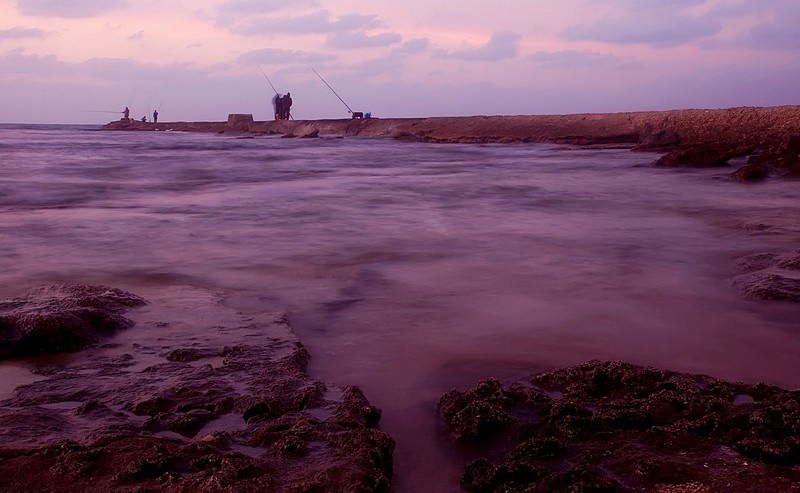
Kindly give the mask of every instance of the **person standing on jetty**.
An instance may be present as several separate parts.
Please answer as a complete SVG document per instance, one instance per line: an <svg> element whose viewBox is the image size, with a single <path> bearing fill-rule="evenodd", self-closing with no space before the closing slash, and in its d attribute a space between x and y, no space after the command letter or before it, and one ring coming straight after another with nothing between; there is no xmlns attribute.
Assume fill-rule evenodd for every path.
<svg viewBox="0 0 800 493"><path fill-rule="evenodd" d="M158 117L158 112L156 108L153 113L153 123L157 123Z"/></svg>
<svg viewBox="0 0 800 493"><path fill-rule="evenodd" d="M282 112L281 119L288 120L290 117L290 109L293 102L289 92L282 98Z"/></svg>
<svg viewBox="0 0 800 493"><path fill-rule="evenodd" d="M130 111L128 107L126 106L122 113L123 113L123 118L125 121L129 120Z"/></svg>
<svg viewBox="0 0 800 493"><path fill-rule="evenodd" d="M274 109L274 117L276 121L282 119L283 110L282 109L282 97L280 94L276 93L272 100L273 105Z"/></svg>

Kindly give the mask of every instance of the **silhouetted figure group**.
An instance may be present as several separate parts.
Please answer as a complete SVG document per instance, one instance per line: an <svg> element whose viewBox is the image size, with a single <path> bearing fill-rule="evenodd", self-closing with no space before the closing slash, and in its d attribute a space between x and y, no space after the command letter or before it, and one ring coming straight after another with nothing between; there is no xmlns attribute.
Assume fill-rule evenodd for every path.
<svg viewBox="0 0 800 493"><path fill-rule="evenodd" d="M137 121L130 116L130 109L126 106L122 112L123 116L122 121L127 122L132 122ZM152 119L153 123L157 123L159 114L157 109L153 111ZM142 116L139 121L143 122L147 122L147 116Z"/></svg>
<svg viewBox="0 0 800 493"><path fill-rule="evenodd" d="M276 94L272 100L274 108L275 120L286 120L290 119L291 115L290 111L292 104L292 99L289 92L284 96L279 95L281 94Z"/></svg>

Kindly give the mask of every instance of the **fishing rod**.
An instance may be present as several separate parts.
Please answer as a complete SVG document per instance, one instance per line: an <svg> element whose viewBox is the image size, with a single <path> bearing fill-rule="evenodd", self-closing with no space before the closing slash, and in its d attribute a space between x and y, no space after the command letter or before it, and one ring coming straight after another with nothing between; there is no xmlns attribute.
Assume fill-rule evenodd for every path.
<svg viewBox="0 0 800 493"><path fill-rule="evenodd" d="M132 106L132 104L136 96L136 94L138 90L138 86L136 86L130 99L130 101L128 105L128 107Z"/></svg>
<svg viewBox="0 0 800 493"><path fill-rule="evenodd" d="M263 69L259 64L258 66L259 68L266 79L272 88L278 98L282 97L280 95ZM294 120L294 116L289 113L289 118L293 120Z"/></svg>
<svg viewBox="0 0 800 493"><path fill-rule="evenodd" d="M258 65L259 68L266 79L272 88L276 95L280 95L279 94L275 87L272 83L271 81L260 65Z"/></svg>
<svg viewBox="0 0 800 493"><path fill-rule="evenodd" d="M308 64L309 67L323 82L336 96L346 107L348 111L351 115L355 113L351 109L347 104L326 81L322 77L314 68L309 65Z"/></svg>

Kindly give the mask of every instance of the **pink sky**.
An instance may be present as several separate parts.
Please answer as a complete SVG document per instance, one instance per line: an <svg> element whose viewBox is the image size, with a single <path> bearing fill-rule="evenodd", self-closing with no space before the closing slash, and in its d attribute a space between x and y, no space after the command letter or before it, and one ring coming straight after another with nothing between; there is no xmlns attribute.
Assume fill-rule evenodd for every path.
<svg viewBox="0 0 800 493"><path fill-rule="evenodd" d="M127 105L137 119L161 105L161 120L224 120L228 113L253 113L257 120L270 118L272 90L259 69L260 64L280 92L292 91L294 118L347 118L348 111L311 70L313 66L355 111L368 111L379 117L497 114L571 113L800 104L800 28L800 0L495 0L487 3L456 0L355 1L335 0L0 0L0 122L103 123L119 116L101 111L120 111Z"/></svg>

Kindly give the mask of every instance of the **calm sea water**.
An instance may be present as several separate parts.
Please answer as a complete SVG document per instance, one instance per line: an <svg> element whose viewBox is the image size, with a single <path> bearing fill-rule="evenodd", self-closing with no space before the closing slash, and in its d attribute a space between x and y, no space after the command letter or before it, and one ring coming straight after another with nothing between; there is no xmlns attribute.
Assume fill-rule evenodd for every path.
<svg viewBox="0 0 800 493"><path fill-rule="evenodd" d="M459 460L448 451L450 441L435 418L437 397L452 387L468 388L484 377L521 378L533 372L595 359L614 359L736 380L764 381L792 388L800 387L800 304L746 302L730 284L738 257L754 253L794 251L800 243L800 189L797 182L778 180L748 186L727 181L728 170L669 170L649 167L656 156L619 149L594 149L541 145L438 145L355 138L285 139L270 137L243 139L211 134L108 132L91 127L0 125L0 296L18 296L31 287L61 281L108 284L145 295L149 286L188 284L228 292L238 310L257 312L265 308L286 311L298 335L312 354L311 375L327 382L360 385L374 404L383 409L382 428L397 438L396 479L398 491L413 491L423 478L431 491L457 480ZM18 367L5 371L5 378L26 380Z"/></svg>

